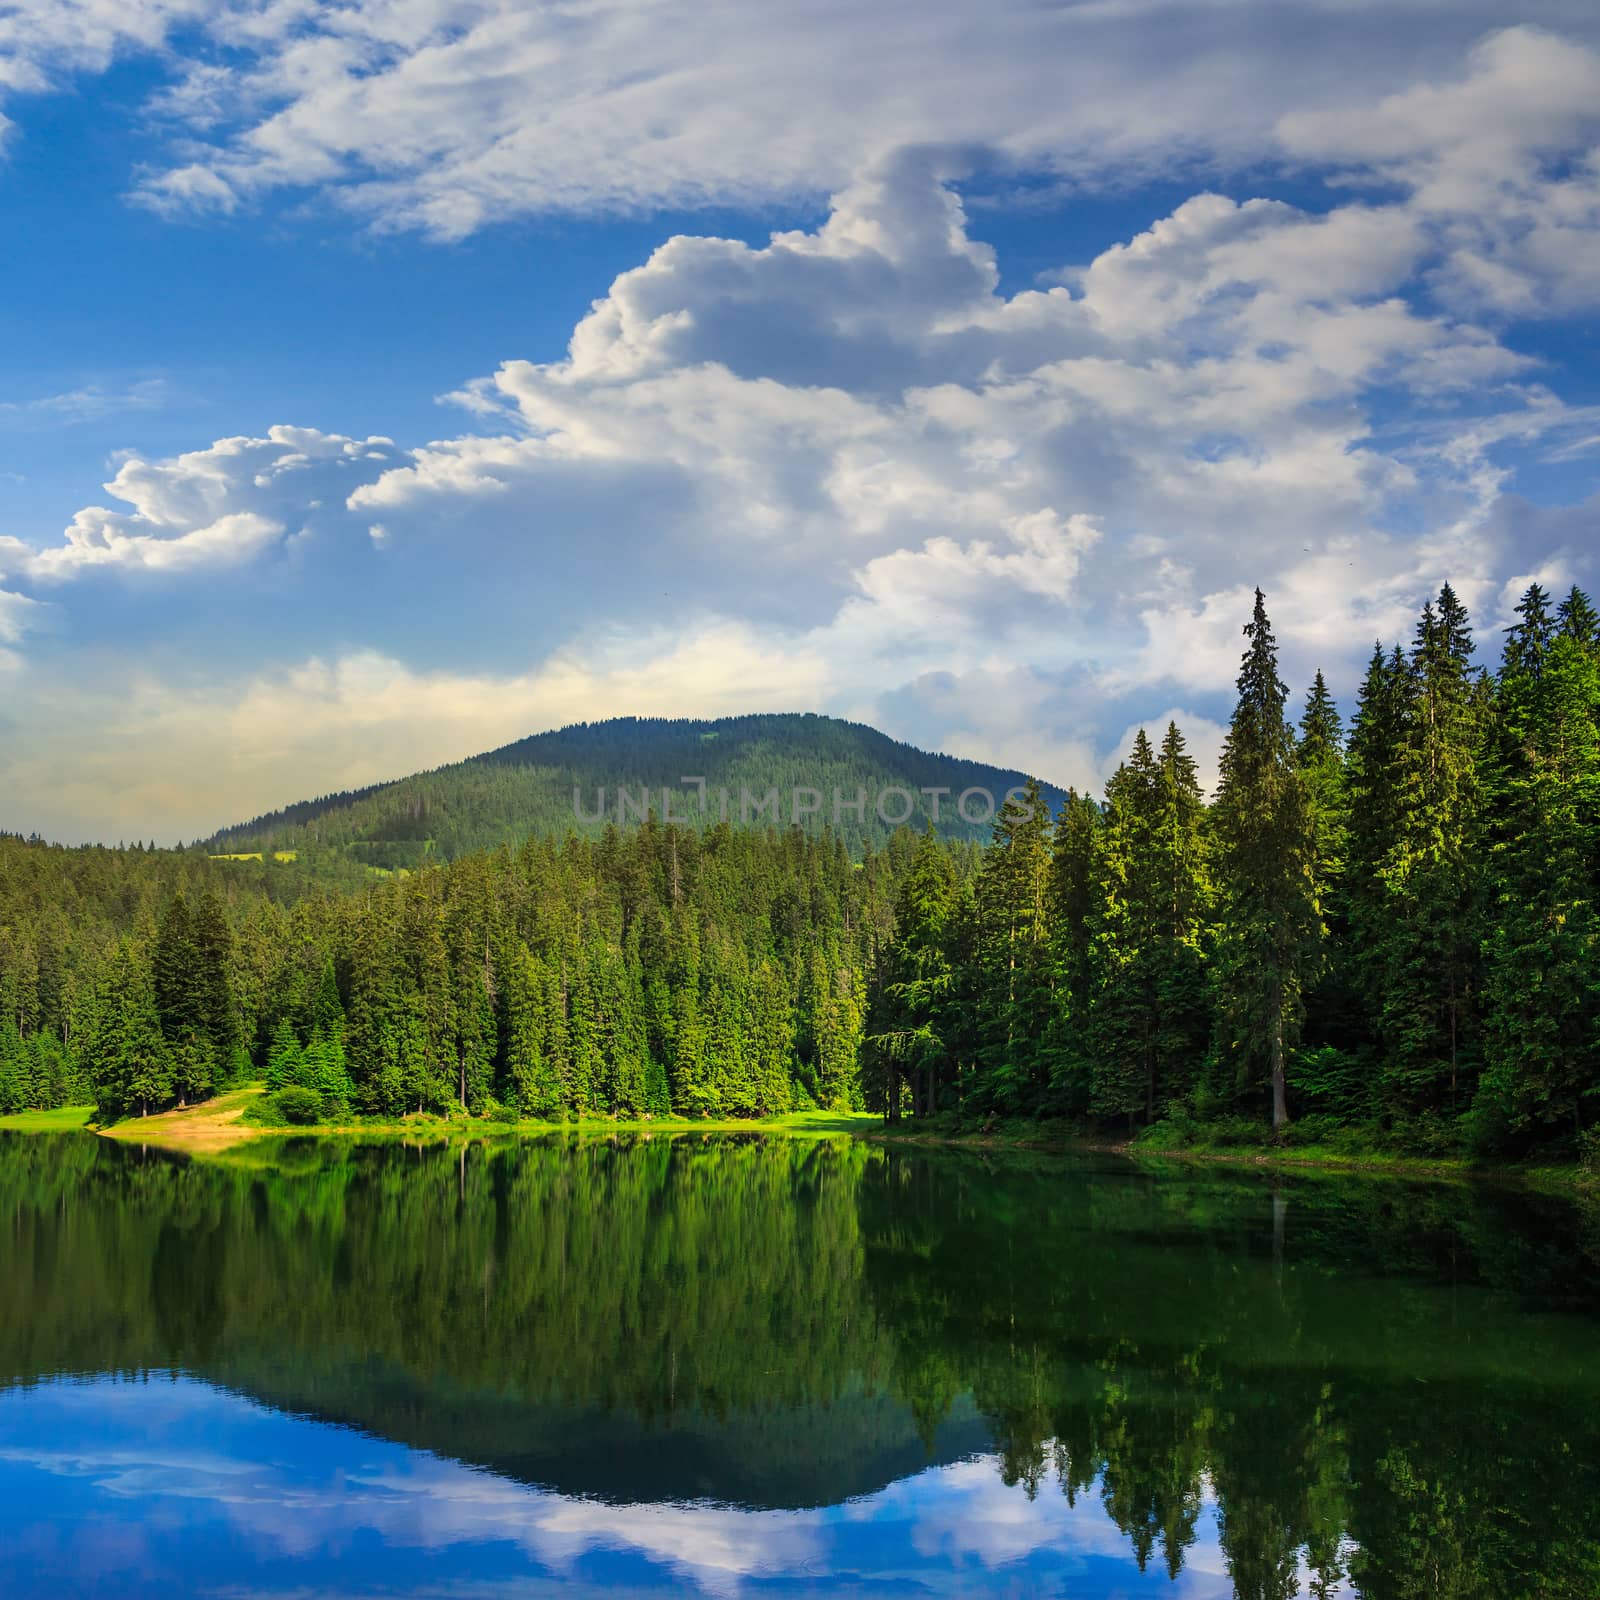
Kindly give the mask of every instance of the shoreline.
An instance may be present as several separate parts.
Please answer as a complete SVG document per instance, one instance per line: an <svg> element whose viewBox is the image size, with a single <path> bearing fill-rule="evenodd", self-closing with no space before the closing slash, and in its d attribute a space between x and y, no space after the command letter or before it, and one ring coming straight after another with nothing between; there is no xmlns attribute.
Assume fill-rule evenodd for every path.
<svg viewBox="0 0 1600 1600"><path fill-rule="evenodd" d="M1024 1150L1050 1154L1101 1154L1145 1164L1217 1165L1311 1174L1318 1173L1505 1185L1568 1194L1600 1193L1600 1177L1575 1166L1480 1165L1461 1158L1434 1158L1374 1151L1355 1154L1318 1147L1148 1148L1135 1141L1098 1139L1054 1131L1052 1127L922 1131L913 1124L886 1125L878 1113L808 1111L767 1118L589 1117L556 1122L537 1119L494 1121L426 1114L390 1122L362 1121L275 1126L246 1120L246 1113L265 1098L265 1091L252 1084L193 1106L102 1126L92 1123L93 1107L78 1106L0 1116L0 1131L42 1134L81 1131L126 1143L136 1143L194 1156L216 1154L261 1140L275 1138L420 1139L541 1138L556 1134L642 1134L683 1135L739 1132L822 1138L841 1135L882 1145L981 1150Z"/></svg>
<svg viewBox="0 0 1600 1600"><path fill-rule="evenodd" d="M1600 1192L1600 1175L1590 1174L1577 1165L1497 1165L1476 1163L1461 1157L1432 1157L1376 1151L1353 1154L1315 1146L1272 1148L1245 1146L1211 1148L1142 1146L1136 1141L1010 1131L922 1132L903 1126L893 1131L885 1127L863 1136L876 1142L950 1148L1034 1150L1043 1153L1099 1153L1147 1164L1168 1162L1249 1167L1266 1170L1497 1184L1566 1193Z"/></svg>
<svg viewBox="0 0 1600 1600"><path fill-rule="evenodd" d="M103 1126L93 1123L93 1107L81 1106L0 1116L0 1130L36 1134L80 1131L124 1143L147 1145L177 1153L202 1156L235 1149L268 1138L426 1139L537 1138L558 1134L660 1133L673 1135L742 1132L817 1137L864 1137L865 1129L881 1122L875 1113L799 1112L770 1118L588 1117L559 1122L534 1119L498 1121L427 1114L390 1121L352 1121L280 1126L246 1120L246 1113L266 1097L259 1086L247 1086L187 1108L168 1110Z"/></svg>

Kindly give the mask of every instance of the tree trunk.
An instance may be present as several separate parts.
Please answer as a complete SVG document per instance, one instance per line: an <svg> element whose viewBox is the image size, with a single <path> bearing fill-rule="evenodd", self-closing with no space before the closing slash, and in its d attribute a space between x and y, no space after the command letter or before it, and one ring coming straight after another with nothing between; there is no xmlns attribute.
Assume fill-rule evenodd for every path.
<svg viewBox="0 0 1600 1600"><path fill-rule="evenodd" d="M1286 1100L1285 1051L1282 1017L1280 1008L1274 1018L1271 1052L1272 1120L1273 1134L1279 1133L1288 1120Z"/></svg>

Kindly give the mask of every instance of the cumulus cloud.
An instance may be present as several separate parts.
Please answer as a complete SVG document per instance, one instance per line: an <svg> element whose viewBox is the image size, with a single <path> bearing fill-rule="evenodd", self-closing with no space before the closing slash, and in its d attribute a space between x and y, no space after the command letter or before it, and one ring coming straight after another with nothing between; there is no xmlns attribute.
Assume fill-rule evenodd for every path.
<svg viewBox="0 0 1600 1600"><path fill-rule="evenodd" d="M168 460L125 459L104 489L133 509L124 512L93 505L78 512L58 543L34 547L12 536L0 537L0 575L11 573L44 585L64 583L94 568L167 573L225 568L244 564L281 539L320 506L318 486L340 497L361 475L373 476L392 459L391 440L376 438L359 441L304 428L276 426L264 438L233 437Z"/></svg>
<svg viewBox="0 0 1600 1600"><path fill-rule="evenodd" d="M1357 111L1307 108L1287 116L1278 129L1288 151L1321 163L1342 163L1400 185L1409 192L1408 212L1437 238L1438 258L1431 271L1437 289L1453 303L1521 316L1552 315L1593 306L1600 297L1591 263L1600 247L1600 52L1569 39L1525 25L1493 34L1475 46L1460 74L1440 82L1415 83Z"/></svg>
<svg viewBox="0 0 1600 1600"><path fill-rule="evenodd" d="M1529 362L1476 323L1424 310L1403 293L1426 253L1421 227L1406 205L1354 204L1319 217L1282 203L1201 195L1046 290L1001 296L991 254L974 240L936 161L901 156L843 191L817 232L778 234L762 249L721 239L674 239L618 281L576 330L563 362L511 362L461 393L477 416L506 430L437 442L355 491L351 504L401 542L452 508L472 507L480 525L537 518L550 486L646 470L680 486L673 505L614 531L613 549L662 552L714 585L719 606L827 633L830 649L861 661L894 653L900 678L1009 645L1046 665L1101 664L1100 685L1116 690L1177 679L1224 690L1237 670L1237 622L1257 581L1274 591L1305 651L1339 651L1405 624L1410 607L1446 574L1470 592L1505 552L1478 529L1506 479L1494 453L1506 440L1580 436L1588 415L1525 380ZM1377 440L1372 407L1407 396L1404 436ZM1112 627L1150 642L1134 655L1112 642Z"/></svg>

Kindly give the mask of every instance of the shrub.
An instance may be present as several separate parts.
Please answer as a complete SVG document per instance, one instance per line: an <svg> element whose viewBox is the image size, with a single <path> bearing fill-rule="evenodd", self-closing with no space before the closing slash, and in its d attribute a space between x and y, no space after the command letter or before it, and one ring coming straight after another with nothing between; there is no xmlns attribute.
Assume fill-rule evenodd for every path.
<svg viewBox="0 0 1600 1600"><path fill-rule="evenodd" d="M1185 1149L1196 1143L1197 1127L1187 1113L1180 1108L1140 1131L1133 1142L1137 1148L1154 1151Z"/></svg>
<svg viewBox="0 0 1600 1600"><path fill-rule="evenodd" d="M1600 1177L1600 1127L1585 1130L1579 1134L1577 1142L1579 1164L1585 1175Z"/></svg>
<svg viewBox="0 0 1600 1600"><path fill-rule="evenodd" d="M279 1091L272 1098L272 1106L284 1122L297 1126L314 1125L321 1120L322 1110L320 1098L314 1091L298 1086L290 1086Z"/></svg>

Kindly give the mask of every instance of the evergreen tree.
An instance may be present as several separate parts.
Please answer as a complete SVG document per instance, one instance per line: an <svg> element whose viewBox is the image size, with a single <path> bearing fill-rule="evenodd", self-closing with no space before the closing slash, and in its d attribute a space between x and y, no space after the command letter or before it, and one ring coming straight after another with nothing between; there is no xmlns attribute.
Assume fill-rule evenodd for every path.
<svg viewBox="0 0 1600 1600"><path fill-rule="evenodd" d="M1466 612L1446 583L1436 604L1423 607L1406 681L1406 713L1398 763L1396 834L1380 871L1390 892L1388 927L1381 933L1384 968L1381 1015L1386 1054L1385 1093L1392 1110L1463 1110L1474 1059L1474 1006L1478 975L1479 840L1478 825L1482 704L1471 670L1471 637ZM1543 647L1529 647L1530 671L1540 671Z"/></svg>
<svg viewBox="0 0 1600 1600"><path fill-rule="evenodd" d="M193 923L194 959L194 998L199 1032L209 1046L215 1059L226 1066L239 1042L240 1029L233 994L234 939L218 896L209 887L203 892L196 907Z"/></svg>
<svg viewBox="0 0 1600 1600"><path fill-rule="evenodd" d="M205 1035L204 1004L194 921L185 895L181 887L173 896L161 918L153 958L154 998L163 1034L168 1041L193 1041Z"/></svg>
<svg viewBox="0 0 1600 1600"><path fill-rule="evenodd" d="M1524 1143L1541 1132L1576 1137L1600 1118L1600 756L1600 651L1594 643L1587 598L1575 589L1563 606L1559 635L1541 626L1542 648L1532 651L1526 640L1542 610L1542 595L1534 585L1517 610L1522 621L1509 633L1499 675L1500 724L1493 778L1495 820L1486 978L1485 1073L1476 1108L1480 1141L1489 1146Z"/></svg>
<svg viewBox="0 0 1600 1600"><path fill-rule="evenodd" d="M938 1109L941 1084L952 1077L950 1058L943 1037L946 1010L950 1007L953 975L949 952L950 923L955 901L955 873L949 853L929 830L920 839L912 865L902 884L896 908L894 938L878 977L878 1000L869 1041L882 1081L882 1101L888 1121L898 1120L907 1088L914 1110L929 1115Z"/></svg>
<svg viewBox="0 0 1600 1600"><path fill-rule="evenodd" d="M1037 781L1030 780L1020 795L1009 796L995 818L991 843L985 852L976 890L978 987L977 996L981 1077L975 1091L987 1107L1010 1114L1023 1114L1037 1109L1047 1082L1048 1064L1033 1023L1051 991L1051 964L1046 911L1050 880L1049 817Z"/></svg>
<svg viewBox="0 0 1600 1600"><path fill-rule="evenodd" d="M102 1119L111 1120L135 1111L142 1117L165 1107L172 1097L172 1062L162 1030L150 968L132 941L123 939L108 963L96 1004L95 1024L89 1047L97 1109Z"/></svg>
<svg viewBox="0 0 1600 1600"><path fill-rule="evenodd" d="M1094 999L1091 925L1098 903L1096 867L1102 810L1089 796L1070 791L1055 824L1047 901L1049 957L1053 981L1051 1003L1043 1031L1043 1049L1049 1074L1052 1109L1068 1115L1080 1115L1088 1110L1091 1078L1089 1024Z"/></svg>
<svg viewBox="0 0 1600 1600"><path fill-rule="evenodd" d="M1294 739L1282 712L1287 693L1277 671L1277 650L1260 589L1256 590L1253 617L1244 630L1248 643L1237 682L1238 697L1221 760L1215 820L1222 898L1223 1042L1242 1082L1254 1083L1264 1074L1270 1086L1272 1125L1276 1131L1288 1121L1286 1059L1301 1023L1304 986L1316 971L1322 931L1314 877L1314 836L1296 759Z"/></svg>

